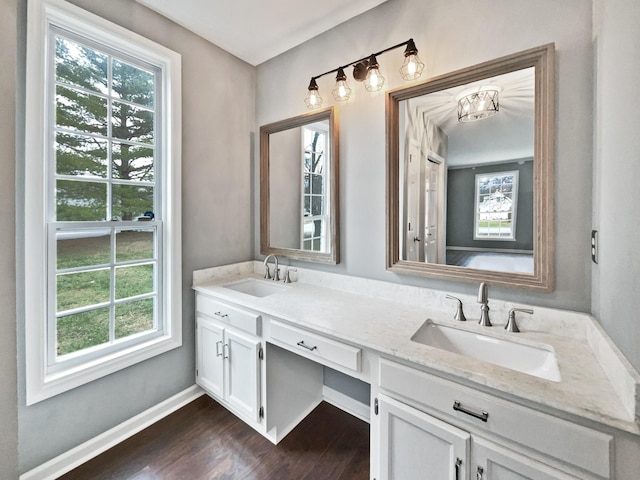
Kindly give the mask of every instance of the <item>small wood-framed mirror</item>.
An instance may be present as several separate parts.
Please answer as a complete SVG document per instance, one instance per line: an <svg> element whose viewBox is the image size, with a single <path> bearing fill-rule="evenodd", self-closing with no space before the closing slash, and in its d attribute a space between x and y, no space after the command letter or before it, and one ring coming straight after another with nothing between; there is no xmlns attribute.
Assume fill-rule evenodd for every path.
<svg viewBox="0 0 640 480"><path fill-rule="evenodd" d="M337 111L332 107L265 125L260 128L260 186L261 214L260 221L261 255L273 254L316 263L339 264L339 148Z"/></svg>
<svg viewBox="0 0 640 480"><path fill-rule="evenodd" d="M554 90L554 44L549 44L439 76L418 84L386 92L387 157L387 269L399 273L493 284L546 291L553 290L554 272L553 220Z"/></svg>

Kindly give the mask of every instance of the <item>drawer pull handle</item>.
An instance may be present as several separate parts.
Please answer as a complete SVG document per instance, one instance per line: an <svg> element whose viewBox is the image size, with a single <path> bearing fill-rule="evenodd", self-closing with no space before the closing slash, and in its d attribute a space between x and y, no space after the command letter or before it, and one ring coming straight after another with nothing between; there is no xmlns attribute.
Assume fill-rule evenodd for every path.
<svg viewBox="0 0 640 480"><path fill-rule="evenodd" d="M226 349L226 355L224 355L223 356L223 359L229 359L230 355L230 348L228 343L223 345L223 354L225 354L224 353Z"/></svg>
<svg viewBox="0 0 640 480"><path fill-rule="evenodd" d="M228 314L222 314L219 310L218 312L214 312L214 315L219 317L222 318L227 318L228 316Z"/></svg>
<svg viewBox="0 0 640 480"><path fill-rule="evenodd" d="M222 345L222 341L217 341L216 344L216 356L218 357L222 356L222 352L221 354L219 347L221 343Z"/></svg>
<svg viewBox="0 0 640 480"><path fill-rule="evenodd" d="M462 462L463 461L459 458L457 458L455 464L455 478L456 480L460 480L460 469Z"/></svg>
<svg viewBox="0 0 640 480"><path fill-rule="evenodd" d="M297 345L306 349L310 351L317 349L317 346L312 346L312 347L305 344L304 341L301 341L297 343Z"/></svg>
<svg viewBox="0 0 640 480"><path fill-rule="evenodd" d="M489 412L483 411L480 413L470 410L465 407L463 407L459 401L454 401L453 408L455 411L459 411L479 419L483 421L483 422L487 422L489 416Z"/></svg>

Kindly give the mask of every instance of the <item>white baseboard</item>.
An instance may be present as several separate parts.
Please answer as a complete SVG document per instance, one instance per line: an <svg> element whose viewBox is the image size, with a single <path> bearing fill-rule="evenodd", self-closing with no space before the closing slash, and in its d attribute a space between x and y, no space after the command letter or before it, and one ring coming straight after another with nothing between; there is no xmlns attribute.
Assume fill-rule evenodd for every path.
<svg viewBox="0 0 640 480"><path fill-rule="evenodd" d="M370 409L369 405L364 404L340 392L325 385L323 388L323 399L327 402L344 411L370 424Z"/></svg>
<svg viewBox="0 0 640 480"><path fill-rule="evenodd" d="M21 475L19 480L53 480L127 439L201 396L205 393L199 386L194 385L105 432L35 468Z"/></svg>

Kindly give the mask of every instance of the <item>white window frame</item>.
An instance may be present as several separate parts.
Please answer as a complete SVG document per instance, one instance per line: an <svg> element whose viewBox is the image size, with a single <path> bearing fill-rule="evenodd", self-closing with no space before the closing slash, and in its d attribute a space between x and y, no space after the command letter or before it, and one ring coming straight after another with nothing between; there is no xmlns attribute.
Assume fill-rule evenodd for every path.
<svg viewBox="0 0 640 480"><path fill-rule="evenodd" d="M330 157L331 153L329 148L329 129L327 125L321 122L305 125L301 128L301 158L303 167L301 170L302 175L301 182L301 206L300 249L305 251L323 253L328 251L328 239L331 238L331 223L329 220L329 214L331 206L330 190L328 187L328 180L330 176L331 161ZM304 161L306 151L305 138L305 130L309 130L323 132L325 141L323 147L325 156L322 177L323 177L323 211L322 215L304 215L304 203L305 197L304 178L305 174ZM320 220L323 222L323 234L320 238L321 244L320 250L305 249L304 245L305 239L305 222ZM313 235L311 240L313 246L313 239L318 238ZM312 203L310 198L310 209ZM311 176L310 183L312 184Z"/></svg>
<svg viewBox="0 0 640 480"><path fill-rule="evenodd" d="M476 174L475 179L474 204L474 222L473 239L480 241L484 240L491 241L516 241L517 201L519 186L519 172L516 170L513 171L499 171L487 173ZM478 235L479 205L480 190L479 192L480 179L488 177L508 176L510 175L514 177L512 193L512 210L511 221L512 227L510 236L484 235Z"/></svg>
<svg viewBox="0 0 640 480"><path fill-rule="evenodd" d="M163 353L182 345L181 204L181 58L179 54L84 10L61 0L30 0L28 5L26 99L24 214L25 253L24 266L26 397L28 406ZM163 174L156 188L161 189L162 237L159 241L161 263L162 303L158 309L160 313L161 333L144 342L98 356L87 356L87 360L79 363L73 362L65 368L49 368L47 356L47 299L52 287L48 284L47 227L48 151L51 140L49 136L46 105L50 100L51 70L47 67L51 27L70 31L159 67L162 71L161 100L163 115L157 122L159 137L158 147L163 153L159 167Z"/></svg>

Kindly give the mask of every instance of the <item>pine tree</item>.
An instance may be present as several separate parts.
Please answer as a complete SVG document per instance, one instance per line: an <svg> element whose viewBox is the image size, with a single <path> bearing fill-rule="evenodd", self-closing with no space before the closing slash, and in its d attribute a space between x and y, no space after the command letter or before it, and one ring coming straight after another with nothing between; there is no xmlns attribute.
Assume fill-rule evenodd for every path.
<svg viewBox="0 0 640 480"><path fill-rule="evenodd" d="M56 40L56 149L55 172L69 177L56 181L57 221L92 221L107 220L107 184L96 179L107 179L110 170L111 178L124 181L114 184L111 191L112 216L127 221L153 208L153 186L140 183L154 181L154 155L155 133L154 117L155 99L155 75L122 60L71 40L58 36ZM113 141L108 140L110 126Z"/></svg>

